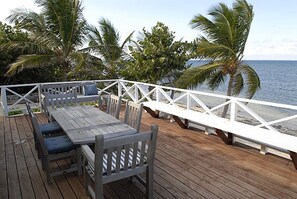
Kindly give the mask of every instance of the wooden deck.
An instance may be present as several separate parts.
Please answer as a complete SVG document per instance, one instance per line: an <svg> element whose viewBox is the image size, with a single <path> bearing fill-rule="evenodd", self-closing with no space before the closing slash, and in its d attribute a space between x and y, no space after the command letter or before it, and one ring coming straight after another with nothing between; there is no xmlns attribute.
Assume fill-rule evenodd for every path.
<svg viewBox="0 0 297 199"><path fill-rule="evenodd" d="M217 136L209 136L194 130L185 130L166 120L151 118L148 114L144 114L143 119L142 130L148 130L151 123L159 124L160 130L158 137L155 165L154 186L155 198L237 198L297 198L297 173L291 161L270 155L261 155L257 150L238 145L230 146L223 144ZM0 198L31 198L51 198L55 199L62 198L88 198L84 190L82 177L75 174L68 174L63 176L55 177L52 185L47 185L45 174L42 170L34 146L31 126L27 116L18 116L14 117L0 117ZM144 187L140 184L126 179L105 185L103 194L108 198L145 198ZM59 161L54 165L61 167L67 165L67 161ZM45 121L44 117L39 113L39 121Z"/></svg>

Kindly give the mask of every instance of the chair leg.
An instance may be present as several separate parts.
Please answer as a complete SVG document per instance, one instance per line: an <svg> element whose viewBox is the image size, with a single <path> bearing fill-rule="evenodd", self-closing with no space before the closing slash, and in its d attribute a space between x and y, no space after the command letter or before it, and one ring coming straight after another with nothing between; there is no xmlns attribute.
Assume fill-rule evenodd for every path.
<svg viewBox="0 0 297 199"><path fill-rule="evenodd" d="M88 189L89 184L90 186L91 180L91 179L88 173L84 170L84 183L85 191L87 195L90 195Z"/></svg>
<svg viewBox="0 0 297 199"><path fill-rule="evenodd" d="M38 148L38 144L37 141L38 143L36 136L34 132L34 141L36 151Z"/></svg>
<svg viewBox="0 0 297 199"><path fill-rule="evenodd" d="M45 171L45 157L41 156L43 157L40 157L41 162L42 166L42 170Z"/></svg>
<svg viewBox="0 0 297 199"><path fill-rule="evenodd" d="M96 183L95 181L95 198L98 199L104 199L103 190L103 185L101 180L101 183L99 182Z"/></svg>
<svg viewBox="0 0 297 199"><path fill-rule="evenodd" d="M152 166L148 166L146 173L146 197L149 199L153 199L153 168Z"/></svg>
<svg viewBox="0 0 297 199"><path fill-rule="evenodd" d="M48 157L45 157L44 163L45 165L45 170L47 178L47 180L48 184L52 184L52 177L50 171L50 163L48 159Z"/></svg>
<svg viewBox="0 0 297 199"><path fill-rule="evenodd" d="M82 173L82 159L81 148L77 148L76 152L77 150L77 167L78 175L81 175Z"/></svg>
<svg viewBox="0 0 297 199"><path fill-rule="evenodd" d="M41 147L39 143L37 143L37 149L38 159L41 159L42 157L42 151Z"/></svg>

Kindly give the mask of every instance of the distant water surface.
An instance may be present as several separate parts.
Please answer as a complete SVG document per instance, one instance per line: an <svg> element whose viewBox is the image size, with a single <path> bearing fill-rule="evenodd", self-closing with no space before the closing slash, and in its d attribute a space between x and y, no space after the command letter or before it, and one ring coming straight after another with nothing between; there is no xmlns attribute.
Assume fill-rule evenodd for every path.
<svg viewBox="0 0 297 199"><path fill-rule="evenodd" d="M259 100L263 101L272 102L297 106L297 61L258 61L250 60L245 62L254 68L260 78L261 84L261 89L257 91L253 98ZM249 109L250 108L267 121L273 121L290 116L297 114L297 110L292 110L253 104L248 104ZM285 122L277 123L273 126L281 132L297 136L297 125L296 127L297 118ZM219 94L226 95L228 78L226 79L225 84L219 87L218 89L213 91L209 90L205 84L199 86L194 89L195 90L211 93L215 93ZM255 120L243 111L239 112L237 117L241 116L240 119L244 122L258 124ZM209 97L205 97L203 102L207 102L207 105L211 107L218 105L217 99L212 99ZM206 61L189 61L188 64L192 64L192 67L197 67L206 63ZM238 97L245 97L242 94Z"/></svg>
<svg viewBox="0 0 297 199"><path fill-rule="evenodd" d="M257 91L253 99L278 103L294 105L297 105L297 61L269 61L249 60L245 62L254 68L260 78L261 84L261 89ZM197 87L196 89L201 91L212 92L221 94L225 94L227 89L227 85L225 84L216 91L211 91L204 85ZM192 60L188 62L188 63L195 67L202 65L206 63L206 61L197 61Z"/></svg>

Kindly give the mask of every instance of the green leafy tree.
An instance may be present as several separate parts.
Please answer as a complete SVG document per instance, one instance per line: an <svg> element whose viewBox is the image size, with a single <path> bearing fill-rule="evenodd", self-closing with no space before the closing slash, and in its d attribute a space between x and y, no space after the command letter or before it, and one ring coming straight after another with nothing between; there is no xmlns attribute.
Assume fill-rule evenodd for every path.
<svg viewBox="0 0 297 199"><path fill-rule="evenodd" d="M168 85L169 83L172 87L175 81L171 78L175 76L179 76L180 72L187 69L186 62L189 58L187 51L190 45L186 42L178 41L174 41L175 37L173 32L169 30L170 29L161 22L157 22L156 26L153 27L149 33L144 27L143 32L143 38L138 40L135 46L130 46L130 49L132 58L123 73L124 77L138 81L157 84L158 83L164 83L164 79Z"/></svg>
<svg viewBox="0 0 297 199"><path fill-rule="evenodd" d="M66 80L68 73L78 67L86 66L88 62L86 53L79 51L79 49L83 44L87 30L87 23L83 16L81 1L77 0L35 0L36 4L42 8L40 14L26 9L14 9L8 19L11 23L14 22L17 28L24 30L28 33L29 40L26 42L17 42L11 43L10 47L21 46L26 46L31 49L31 54L23 55L18 58L16 62L12 63L9 70L6 75L11 76L25 68L48 67L57 66L57 75L61 75L62 80Z"/></svg>
<svg viewBox="0 0 297 199"><path fill-rule="evenodd" d="M40 68L32 70L26 70L26 73L20 73L12 77L5 77L4 75L8 70L8 65L16 61L19 56L29 53L29 50L24 46L16 46L13 48L1 48L0 53L0 84L15 84L22 83L39 82L50 81L55 79L55 75L44 75L45 70ZM2 24L0 21L0 46L5 46L8 44L15 42L28 42L29 38L27 33L21 31L11 26L6 24ZM53 74L54 70L48 68L46 72L49 74Z"/></svg>
<svg viewBox="0 0 297 199"><path fill-rule="evenodd" d="M88 49L93 53L99 57L101 61L101 66L98 66L100 73L99 75L100 79L118 79L121 77L120 72L123 68L123 66L127 60L127 53L125 50L126 44L130 41L132 36L134 32L130 33L126 39L120 45L120 37L119 33L108 19L103 18L99 20L99 29L93 26L89 26L90 32L88 36L89 40L89 45Z"/></svg>
<svg viewBox="0 0 297 199"><path fill-rule="evenodd" d="M252 98L255 93L260 87L260 80L257 74L252 67L243 62L244 51L253 18L253 7L244 0L238 0L233 3L233 8L228 8L226 4L221 3L217 6L212 8L209 12L211 19L209 19L202 15L198 15L193 18L191 22L193 28L200 30L205 36L199 37L195 42L197 47L195 51L196 57L210 60L209 63L199 67L187 69L181 77L178 83L181 88L192 87L205 82L211 90L216 89L228 79L227 96L234 96L238 95L245 89L247 98ZM228 106L224 106L223 115L225 117L228 110Z"/></svg>

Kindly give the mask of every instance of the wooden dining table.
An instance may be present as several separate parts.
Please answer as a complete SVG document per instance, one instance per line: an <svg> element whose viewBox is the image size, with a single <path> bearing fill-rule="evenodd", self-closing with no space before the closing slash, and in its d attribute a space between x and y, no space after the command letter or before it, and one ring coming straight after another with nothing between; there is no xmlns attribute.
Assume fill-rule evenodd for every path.
<svg viewBox="0 0 297 199"><path fill-rule="evenodd" d="M89 144L95 142L95 136L99 134L103 134L105 138L112 138L137 133L137 131L133 128L123 122L93 106L71 106L69 107L63 107L55 109L51 109L49 112L50 116L58 123L68 136L74 144Z"/></svg>

